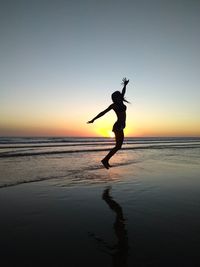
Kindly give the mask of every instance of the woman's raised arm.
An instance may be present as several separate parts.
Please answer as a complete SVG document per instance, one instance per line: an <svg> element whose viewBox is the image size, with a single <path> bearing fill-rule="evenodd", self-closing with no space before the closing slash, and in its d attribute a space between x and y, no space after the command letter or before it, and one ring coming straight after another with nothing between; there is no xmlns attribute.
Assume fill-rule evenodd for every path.
<svg viewBox="0 0 200 267"><path fill-rule="evenodd" d="M126 86L129 82L130 81L125 78L123 78L122 81L122 85L124 85L123 89L122 90L122 97L124 97L126 90Z"/></svg>

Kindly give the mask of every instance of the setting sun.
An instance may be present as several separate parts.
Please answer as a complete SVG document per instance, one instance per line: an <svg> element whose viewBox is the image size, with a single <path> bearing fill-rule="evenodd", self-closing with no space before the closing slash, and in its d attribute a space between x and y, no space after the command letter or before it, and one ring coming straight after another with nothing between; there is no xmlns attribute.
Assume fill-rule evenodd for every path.
<svg viewBox="0 0 200 267"><path fill-rule="evenodd" d="M108 137L113 138L114 136L114 131L113 133L110 129L104 128L97 128L96 131L95 131L98 136L103 137Z"/></svg>
<svg viewBox="0 0 200 267"><path fill-rule="evenodd" d="M109 137L113 138L115 136L113 131L109 131L109 133L108 131Z"/></svg>

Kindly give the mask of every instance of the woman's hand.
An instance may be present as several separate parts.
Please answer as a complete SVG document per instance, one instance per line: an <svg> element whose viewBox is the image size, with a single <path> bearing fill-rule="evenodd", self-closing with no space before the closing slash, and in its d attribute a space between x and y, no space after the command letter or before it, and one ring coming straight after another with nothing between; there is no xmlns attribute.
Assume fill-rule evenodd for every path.
<svg viewBox="0 0 200 267"><path fill-rule="evenodd" d="M86 123L90 124L88 123L93 123L94 121L94 119L91 120Z"/></svg>
<svg viewBox="0 0 200 267"><path fill-rule="evenodd" d="M122 85L126 86L129 82L130 81L125 78L123 78L122 81Z"/></svg>

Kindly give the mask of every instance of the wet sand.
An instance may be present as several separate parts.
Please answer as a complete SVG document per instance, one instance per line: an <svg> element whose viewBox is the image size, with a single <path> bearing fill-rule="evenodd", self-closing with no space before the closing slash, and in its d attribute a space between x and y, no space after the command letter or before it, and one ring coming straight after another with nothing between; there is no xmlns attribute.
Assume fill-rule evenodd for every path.
<svg viewBox="0 0 200 267"><path fill-rule="evenodd" d="M93 157L94 164L80 172L72 172L64 177L57 177L50 180L33 182L0 188L0 208L1 212L0 231L1 262L3 266L21 265L26 266L171 266L199 266L200 216L199 210L200 206L200 182L199 178L200 168L196 161L192 161L188 155L178 157L170 152L148 151L137 154L133 152L120 152L113 162L113 168L106 170L98 163L99 155Z"/></svg>

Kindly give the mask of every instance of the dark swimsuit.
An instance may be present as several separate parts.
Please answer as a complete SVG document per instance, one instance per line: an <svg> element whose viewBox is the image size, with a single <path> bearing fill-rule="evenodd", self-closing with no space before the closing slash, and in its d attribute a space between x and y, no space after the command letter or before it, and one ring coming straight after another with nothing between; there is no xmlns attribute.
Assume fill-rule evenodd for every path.
<svg viewBox="0 0 200 267"><path fill-rule="evenodd" d="M126 115L123 115L121 119L120 116L119 116L121 112L125 112L127 107L123 104L115 104L114 108L113 108L117 115L118 119L113 126L112 132L121 131L125 128L126 125L125 124Z"/></svg>

